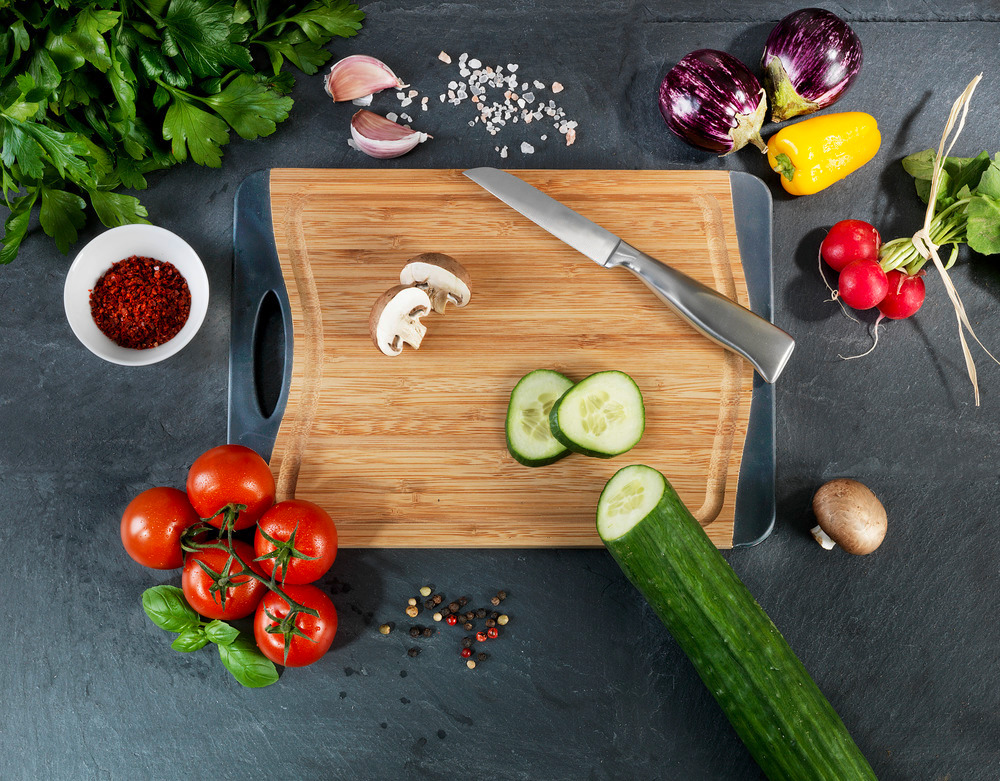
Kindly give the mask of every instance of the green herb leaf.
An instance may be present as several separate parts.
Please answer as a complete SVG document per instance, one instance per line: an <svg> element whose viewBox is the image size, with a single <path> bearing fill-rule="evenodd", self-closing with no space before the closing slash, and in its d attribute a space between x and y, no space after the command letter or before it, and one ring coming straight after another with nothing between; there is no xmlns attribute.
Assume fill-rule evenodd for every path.
<svg viewBox="0 0 1000 781"><path fill-rule="evenodd" d="M173 155L179 161L186 160L189 149L192 160L201 165L218 168L221 164L221 146L229 142L229 127L220 117L205 111L176 96L168 108L163 121L163 138L172 142Z"/></svg>
<svg viewBox="0 0 1000 781"><path fill-rule="evenodd" d="M101 223L108 227L117 227L121 225L137 223L148 223L146 209L135 197L109 191L88 190L91 203Z"/></svg>
<svg viewBox="0 0 1000 781"><path fill-rule="evenodd" d="M1000 153L997 153L993 160L980 179L977 190L978 194L988 196L992 198L1000 199Z"/></svg>
<svg viewBox="0 0 1000 781"><path fill-rule="evenodd" d="M200 78L220 75L225 67L233 67L249 71L251 67L250 53L246 48L230 42L234 32L231 28L233 12L232 4L207 0L172 0L164 17L163 50L169 57L183 56L196 76Z"/></svg>
<svg viewBox="0 0 1000 781"><path fill-rule="evenodd" d="M247 687L254 688L262 687L275 683L279 678L276 666L258 650L253 640L241 636L228 645L217 645L219 654L223 663L240 684Z"/></svg>
<svg viewBox="0 0 1000 781"><path fill-rule="evenodd" d="M86 222L84 211L86 203L79 195L65 191L46 187L42 189L40 216L40 224L46 234L54 238L58 249L64 254L68 252L71 244L77 240L79 230Z"/></svg>
<svg viewBox="0 0 1000 781"><path fill-rule="evenodd" d="M5 222L5 232L3 238L3 247L0 251L0 264L8 264L14 259L25 236L30 222L31 211L37 197L37 190L31 190L21 198L15 199L11 207L11 211Z"/></svg>
<svg viewBox="0 0 1000 781"><path fill-rule="evenodd" d="M6 116L1 116L0 132L2 132L3 142L0 148L0 160L9 168L16 165L19 169L21 174L32 179L40 179L44 173L43 151L40 146L26 130L27 124Z"/></svg>
<svg viewBox="0 0 1000 781"><path fill-rule="evenodd" d="M1000 253L1000 199L980 194L970 200L967 212L968 221L967 230L967 242L973 250L984 255L988 255Z"/></svg>
<svg viewBox="0 0 1000 781"><path fill-rule="evenodd" d="M240 73L221 93L202 99L205 104L211 105L242 138L250 140L273 133L276 129L276 123L285 120L293 102L291 98L280 96L248 75Z"/></svg>
<svg viewBox="0 0 1000 781"><path fill-rule="evenodd" d="M172 649L179 652L188 653L199 650L207 644L209 640L205 629L199 626L186 629L181 632L171 645Z"/></svg>
<svg viewBox="0 0 1000 781"><path fill-rule="evenodd" d="M150 620L160 628L174 632L180 632L200 624L199 616L187 603L180 588L167 585L153 586L144 592L142 598L143 608Z"/></svg>
<svg viewBox="0 0 1000 781"><path fill-rule="evenodd" d="M210 641L218 645L231 645L239 636L239 630L232 626L220 620L217 619L210 622L205 628L206 635Z"/></svg>
<svg viewBox="0 0 1000 781"><path fill-rule="evenodd" d="M315 0L300 11L283 15L280 20L298 25L309 40L316 44L324 44L331 36L350 37L356 35L366 15L356 6L346 0L334 0L326 2Z"/></svg>

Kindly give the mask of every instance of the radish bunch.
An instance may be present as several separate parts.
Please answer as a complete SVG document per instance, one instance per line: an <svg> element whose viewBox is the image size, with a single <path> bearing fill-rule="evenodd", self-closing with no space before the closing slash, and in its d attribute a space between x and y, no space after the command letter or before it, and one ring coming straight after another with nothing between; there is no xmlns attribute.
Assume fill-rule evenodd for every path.
<svg viewBox="0 0 1000 781"><path fill-rule="evenodd" d="M903 319L911 316L919 310L925 298L925 288L922 271L911 276L900 270L884 271L879 262L879 251L882 244L880 234L872 225L860 220L849 219L838 222L830 230L820 246L820 256L830 267L839 273L839 299L853 309L864 310L877 307L882 317L893 319Z"/></svg>

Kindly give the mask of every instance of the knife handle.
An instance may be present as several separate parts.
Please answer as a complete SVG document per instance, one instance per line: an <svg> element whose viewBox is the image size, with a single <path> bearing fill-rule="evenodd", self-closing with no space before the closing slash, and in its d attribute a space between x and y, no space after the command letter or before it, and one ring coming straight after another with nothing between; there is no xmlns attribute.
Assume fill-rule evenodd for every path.
<svg viewBox="0 0 1000 781"><path fill-rule="evenodd" d="M764 380L769 383L774 382L782 372L795 346L794 339L787 333L761 317L709 287L679 271L645 254L623 241L604 265L608 268L622 266L637 276L668 306L697 330L718 344L747 358Z"/></svg>

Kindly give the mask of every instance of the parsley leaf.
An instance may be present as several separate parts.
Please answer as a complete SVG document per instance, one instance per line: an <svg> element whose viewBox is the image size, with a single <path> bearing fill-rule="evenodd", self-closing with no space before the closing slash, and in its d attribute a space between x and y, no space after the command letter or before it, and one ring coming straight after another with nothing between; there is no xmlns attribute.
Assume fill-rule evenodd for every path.
<svg viewBox="0 0 1000 781"><path fill-rule="evenodd" d="M242 138L250 140L273 133L276 129L276 123L286 119L293 102L291 98L280 96L247 74L240 74L224 89L218 94L203 99L203 102L211 106Z"/></svg>
<svg viewBox="0 0 1000 781"><path fill-rule="evenodd" d="M221 167L222 146L229 141L229 129L226 123L218 116L198 108L183 97L175 96L167 110L163 123L163 138L172 142L172 152L177 161L183 161L187 158L189 149L192 160L196 163L210 167Z"/></svg>
<svg viewBox="0 0 1000 781"><path fill-rule="evenodd" d="M80 196L66 191L47 187L42 189L40 217L40 224L46 234L54 238L60 251L64 253L68 252L69 246L78 239L78 229L83 226L86 220L84 210L86 203Z"/></svg>
<svg viewBox="0 0 1000 781"><path fill-rule="evenodd" d="M220 75L225 67L234 67L247 71L251 69L250 53L246 48L231 42L233 9L231 4L206 0L172 0L164 17L163 50L169 57L183 56L196 76L200 78Z"/></svg>

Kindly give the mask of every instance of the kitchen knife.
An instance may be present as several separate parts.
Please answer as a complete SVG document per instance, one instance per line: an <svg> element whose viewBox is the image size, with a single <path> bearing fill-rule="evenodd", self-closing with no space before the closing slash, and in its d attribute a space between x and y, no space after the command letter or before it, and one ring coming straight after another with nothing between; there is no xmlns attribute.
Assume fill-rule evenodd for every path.
<svg viewBox="0 0 1000 781"><path fill-rule="evenodd" d="M774 382L782 372L795 346L794 339L784 331L711 288L636 249L618 237L520 179L504 171L487 166L464 171L465 175L502 201L553 235L605 268L624 267L641 279L664 303L704 335L722 346L746 357L766 382Z"/></svg>

